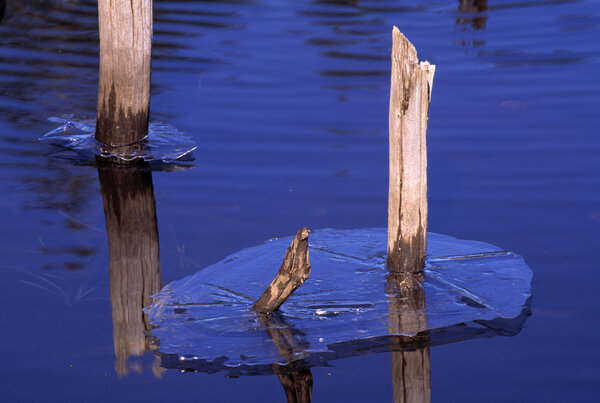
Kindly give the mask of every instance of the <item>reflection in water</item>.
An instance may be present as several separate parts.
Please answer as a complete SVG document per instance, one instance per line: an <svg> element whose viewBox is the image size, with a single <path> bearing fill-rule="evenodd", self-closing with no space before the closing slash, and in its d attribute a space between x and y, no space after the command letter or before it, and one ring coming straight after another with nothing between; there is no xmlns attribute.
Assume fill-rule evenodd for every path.
<svg viewBox="0 0 600 403"><path fill-rule="evenodd" d="M139 165L108 165L99 161L98 172L103 200L109 248L110 295L112 308L114 346L116 358L116 372L120 375L128 374L132 366L128 362L129 356L141 356L152 348L147 332L150 328L150 323L142 308L152 302L152 296L162 288L157 222L151 173ZM161 374L160 363L156 359L152 368L156 376ZM134 368L140 372L143 368L138 365Z"/></svg>
<svg viewBox="0 0 600 403"><path fill-rule="evenodd" d="M408 273L390 273L387 279L387 292L390 297L390 312L388 325L390 334L418 334L414 337L396 336L391 337L392 345L392 373L394 402L430 402L431 395L429 337L419 332L427 328L425 312L425 291L423 287L423 272L414 274Z"/></svg>
<svg viewBox="0 0 600 403"><path fill-rule="evenodd" d="M459 0L459 5L458 10L462 13L475 13L475 15L469 15L461 14L457 19L455 24L460 25L471 24L474 30L479 30L485 28L485 24L488 18L486 14L476 14L488 10L487 0Z"/></svg>
<svg viewBox="0 0 600 403"><path fill-rule="evenodd" d="M489 9L487 4L487 0L459 0L459 4L458 8L459 14L456 19L456 30L461 33L464 37L455 39L454 44L463 47L483 47L487 42L479 37L473 32L485 29L485 25L489 15L484 12Z"/></svg>
<svg viewBox="0 0 600 403"><path fill-rule="evenodd" d="M485 28L485 24L488 18L487 14L480 14L483 12L488 10L487 0L458 0L458 10L461 14L456 19L456 25L458 26L470 24L473 29L478 30ZM474 41L472 45L483 45L483 43Z"/></svg>
<svg viewBox="0 0 600 403"><path fill-rule="evenodd" d="M296 358L302 355L308 346L308 344L302 340L304 334L285 321L280 312L276 311L270 314L259 314L260 319L270 337L282 358L289 362L296 361L284 366L276 364L272 365L273 372L277 375L284 389L288 402L301 403L309 403L312 398L312 392L313 378L310 369L301 367L301 364L297 364Z"/></svg>

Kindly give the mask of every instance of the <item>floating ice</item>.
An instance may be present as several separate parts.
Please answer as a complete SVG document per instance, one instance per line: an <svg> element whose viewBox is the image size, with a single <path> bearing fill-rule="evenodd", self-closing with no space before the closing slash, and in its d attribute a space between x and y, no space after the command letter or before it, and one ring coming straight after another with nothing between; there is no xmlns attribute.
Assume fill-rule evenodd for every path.
<svg viewBox="0 0 600 403"><path fill-rule="evenodd" d="M96 156L111 157L127 161L139 159L149 162L160 162L167 163L177 161L186 161L191 160L191 154L197 147L192 139L179 131L173 126L158 122L150 122L148 130L148 135L140 142L141 146L123 152L115 153L114 149L102 147L94 138L95 126L95 119L72 119L52 117L48 120L61 124L57 128L43 135L39 140L49 140L67 150L74 150L81 159L90 159Z"/></svg>
<svg viewBox="0 0 600 403"><path fill-rule="evenodd" d="M251 308L275 275L292 237L271 240L259 246L245 249L193 275L169 284L157 295L154 303L147 309L151 322L156 326L151 332L160 344L159 352L163 357L163 366L204 371L214 371L242 366L249 372L273 363L285 364L298 359L312 363L322 363L335 358L391 349L389 336L427 334L429 345L486 335L518 333L527 316L532 272L520 256L481 242L458 240L449 236L429 233L424 283L424 309L411 312L413 325L390 332L390 318L405 315L392 301L395 297L388 293L388 270L385 264L387 241L386 229L341 230L323 229L313 231L309 239L311 274L304 284L282 306L273 326L278 329L288 330L302 348L294 350L293 357L283 357L259 317Z"/></svg>

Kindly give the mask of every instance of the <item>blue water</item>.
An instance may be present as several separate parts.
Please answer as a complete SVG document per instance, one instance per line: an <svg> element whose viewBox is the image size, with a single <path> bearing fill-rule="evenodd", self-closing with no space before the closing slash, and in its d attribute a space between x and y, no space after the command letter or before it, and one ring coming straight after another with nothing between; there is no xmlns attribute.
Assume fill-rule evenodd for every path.
<svg viewBox="0 0 600 403"><path fill-rule="evenodd" d="M197 145L193 170L153 172L152 178L159 232L162 284L190 275L236 251L273 237L292 235L299 227L348 229L385 226L387 210L387 126L391 29L394 24L416 45L420 58L437 65L428 128L429 230L461 238L487 242L522 255L533 272L531 316L518 336L477 339L431 347L431 392L433 401L597 401L600 377L600 327L597 301L600 227L600 150L598 105L600 90L600 13L597 1L488 1L488 10L462 13L455 1L321 1L280 2L258 1L155 1L151 120L170 124L193 138ZM129 360L129 371L117 371L109 289L107 234L97 169L51 157L56 148L37 139L57 126L47 118L68 114L84 119L95 116L98 62L96 1L16 1L9 2L0 25L0 257L0 342L2 399L9 401L193 401L286 401L283 390L276 376L227 378L220 373L210 375L158 369L152 353ZM313 401L392 401L391 353L384 352L335 361L328 367L313 367Z"/></svg>

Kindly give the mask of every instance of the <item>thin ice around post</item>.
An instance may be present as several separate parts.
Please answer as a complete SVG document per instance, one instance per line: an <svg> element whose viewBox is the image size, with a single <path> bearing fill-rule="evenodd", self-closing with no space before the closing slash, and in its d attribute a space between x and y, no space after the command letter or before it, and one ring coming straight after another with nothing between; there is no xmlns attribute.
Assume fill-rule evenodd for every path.
<svg viewBox="0 0 600 403"><path fill-rule="evenodd" d="M159 342L164 361L181 361L186 368L211 371L242 366L247 368L274 363L284 364L300 359L315 363L366 352L370 347L382 349L382 342L373 344L378 338L390 336L389 318L406 313L396 311L386 282L389 272L386 266L386 229L339 230L323 229L312 231L309 243L312 267L311 275L280 309L284 325L292 330L304 348L294 352L294 358L282 357L252 307L272 278L292 237L271 240L261 245L243 250L193 275L169 284L156 296L155 301L147 310L155 327L152 332ZM419 317L417 328L401 329L391 335L411 336L427 330L433 344L454 341L490 331L494 334L510 334L513 330L496 329L490 321L499 320L506 323L526 317L532 274L522 257L482 242L458 240L449 236L429 233L423 284L425 298L424 309L411 315ZM456 328L473 329L471 333L456 333ZM524 322L524 318L517 326L516 334Z"/></svg>
<svg viewBox="0 0 600 403"><path fill-rule="evenodd" d="M136 159L141 159L147 162L158 162L167 163L175 161L190 161L192 153L197 147L193 140L188 136L180 132L171 125L158 122L150 122L147 136L142 140L143 146L132 150L128 153L114 154L112 150L104 148L94 139L95 125L95 119L83 119L61 118L51 117L50 121L60 124L60 126L43 135L40 140L51 141L65 150L74 150L82 161L98 156L109 158L114 157L122 160L129 161ZM56 156L61 156L59 151Z"/></svg>

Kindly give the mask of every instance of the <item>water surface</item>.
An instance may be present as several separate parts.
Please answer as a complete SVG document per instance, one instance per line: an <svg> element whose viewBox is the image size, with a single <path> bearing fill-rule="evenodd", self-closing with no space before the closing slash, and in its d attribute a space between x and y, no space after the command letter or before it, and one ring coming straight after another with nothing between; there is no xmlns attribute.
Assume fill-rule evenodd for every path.
<svg viewBox="0 0 600 403"><path fill-rule="evenodd" d="M430 231L487 242L522 255L534 272L532 314L519 336L465 341L431 348L431 390L433 401L595 401L598 391L600 354L597 295L600 228L600 152L598 103L600 90L600 15L596 1L489 1L481 10L461 11L459 1L443 1L161 1L155 1L151 119L170 124L193 138L197 145L193 170L152 173L163 284L185 277L237 251L276 236L292 235L299 228L364 228L385 226L387 207L387 126L391 29L394 24L415 44L420 58L436 65L428 134ZM108 243L98 169L50 157L57 149L37 138L57 126L47 118L68 114L83 119L95 116L98 59L96 1L9 1L0 24L0 191L1 253L2 387L6 400L131 400L281 401L286 398L276 376L230 378L160 369L151 354L120 361L115 341L110 294ZM337 361L331 367L313 368L313 401L388 401L392 399L391 354L385 352Z"/></svg>

